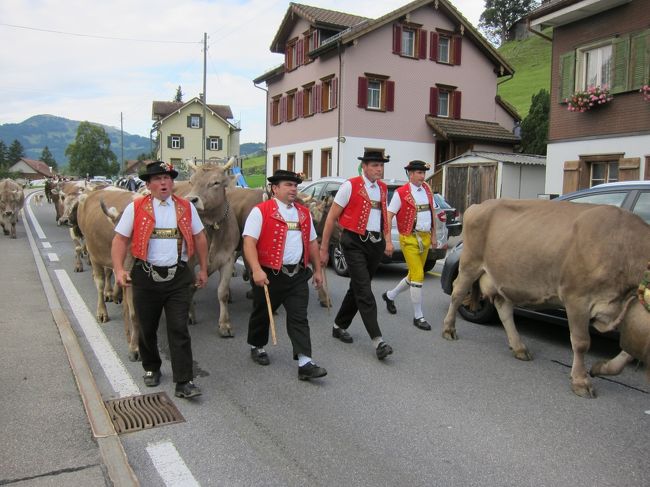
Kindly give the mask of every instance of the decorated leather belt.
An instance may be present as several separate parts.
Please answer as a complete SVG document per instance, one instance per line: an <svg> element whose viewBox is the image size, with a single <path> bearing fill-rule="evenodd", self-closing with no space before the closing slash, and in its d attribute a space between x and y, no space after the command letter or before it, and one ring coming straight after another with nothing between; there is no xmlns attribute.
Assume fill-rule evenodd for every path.
<svg viewBox="0 0 650 487"><path fill-rule="evenodd" d="M177 239L181 237L180 233L177 228L154 228L150 238L155 239Z"/></svg>
<svg viewBox="0 0 650 487"><path fill-rule="evenodd" d="M303 267L302 263L297 263L299 264L286 264L282 266L281 271L284 274L289 277L292 277L299 273L304 267Z"/></svg>
<svg viewBox="0 0 650 487"><path fill-rule="evenodd" d="M168 282L174 278L177 270L182 269L186 266L186 262L180 261L172 266L156 266L148 262L136 258L135 266L140 266L149 277L155 282Z"/></svg>
<svg viewBox="0 0 650 487"><path fill-rule="evenodd" d="M430 205L428 203L426 204L420 204L416 206L418 212L423 211L427 211L430 209Z"/></svg>
<svg viewBox="0 0 650 487"><path fill-rule="evenodd" d="M289 231L300 231L300 227L299 222L289 221L287 221L287 227Z"/></svg>
<svg viewBox="0 0 650 487"><path fill-rule="evenodd" d="M368 231L367 230L366 235L362 236L360 234L360 239L365 242L366 241L371 240L369 241L373 243L377 243L382 240L382 236L381 232Z"/></svg>
<svg viewBox="0 0 650 487"><path fill-rule="evenodd" d="M372 200L370 201L371 207L371 209L381 209L381 202L379 201Z"/></svg>

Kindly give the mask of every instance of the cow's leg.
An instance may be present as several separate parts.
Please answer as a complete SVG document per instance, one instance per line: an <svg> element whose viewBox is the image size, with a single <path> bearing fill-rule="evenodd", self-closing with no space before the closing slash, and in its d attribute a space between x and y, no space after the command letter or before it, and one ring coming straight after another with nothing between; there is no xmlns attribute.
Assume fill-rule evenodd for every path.
<svg viewBox="0 0 650 487"><path fill-rule="evenodd" d="M634 359L630 354L622 350L616 357L607 361L600 361L593 365L590 371L590 376L613 375L619 375L621 372L627 364L632 362Z"/></svg>
<svg viewBox="0 0 650 487"><path fill-rule="evenodd" d="M123 316L125 327L125 331L128 347L128 359L133 362L139 360L139 348L138 344L139 332L139 323L135 314L135 309L133 305L133 292L131 287L127 287L122 291L124 298L122 303L123 305Z"/></svg>
<svg viewBox="0 0 650 487"><path fill-rule="evenodd" d="M589 323L590 316L586 310L588 309L587 305L579 302L573 303L574 300L566 299L564 303L572 303L566 306L567 317L569 322L570 336L573 353L573 360L571 372L571 387L574 393L581 397L590 398L597 397L593 387L585 366L585 355L590 346Z"/></svg>
<svg viewBox="0 0 650 487"><path fill-rule="evenodd" d="M219 326L219 333L221 337L228 338L234 337L230 321L228 303L230 288L230 282L234 266L234 252L231 258L223 265L219 271L220 276L220 280L218 288L218 296L220 309Z"/></svg>
<svg viewBox="0 0 650 487"><path fill-rule="evenodd" d="M11 224L11 235L10 235L12 239L16 239L16 221L13 221Z"/></svg>
<svg viewBox="0 0 650 487"><path fill-rule="evenodd" d="M84 244L80 238L76 235L74 229L70 227L69 233L70 231L70 236L74 244L74 253L75 259L74 272L83 272L83 266L82 257L84 249Z"/></svg>
<svg viewBox="0 0 650 487"><path fill-rule="evenodd" d="M498 313L506 333L509 346L516 359L527 361L532 360L532 356L525 345L524 345L516 328L513 316L513 305L511 301L506 299L500 295L496 295L494 299L494 304Z"/></svg>
<svg viewBox="0 0 650 487"><path fill-rule="evenodd" d="M104 323L109 321L109 317L104 299L105 273L105 268L92 262L93 279L95 283L98 298L97 299L96 318L99 323Z"/></svg>
<svg viewBox="0 0 650 487"><path fill-rule="evenodd" d="M112 270L108 268L104 268L104 277L103 294L105 302L113 302L114 298L112 278Z"/></svg>
<svg viewBox="0 0 650 487"><path fill-rule="evenodd" d="M4 223L1 223L2 228L4 235L9 235L10 231L6 228Z"/></svg>
<svg viewBox="0 0 650 487"><path fill-rule="evenodd" d="M462 268L459 273L453 284L453 289L451 297L451 302L447 313L443 321L443 325L442 337L448 340L458 340L455 327L456 312L465 299L472 288L473 284L480 277L480 269L469 269Z"/></svg>

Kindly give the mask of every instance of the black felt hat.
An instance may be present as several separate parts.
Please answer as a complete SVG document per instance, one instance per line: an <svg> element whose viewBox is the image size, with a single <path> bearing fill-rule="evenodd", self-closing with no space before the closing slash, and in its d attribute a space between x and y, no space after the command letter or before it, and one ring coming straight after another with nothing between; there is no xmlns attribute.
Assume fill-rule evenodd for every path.
<svg viewBox="0 0 650 487"><path fill-rule="evenodd" d="M362 157L358 157L358 159L364 162L381 162L385 163L389 162L390 156L384 156L383 151L371 150L364 150L364 154Z"/></svg>
<svg viewBox="0 0 650 487"><path fill-rule="evenodd" d="M162 174L168 174L173 180L178 176L178 172L174 168L172 164L161 161L156 161L146 165L145 171L139 175L139 178L143 180L148 182L151 176Z"/></svg>
<svg viewBox="0 0 650 487"><path fill-rule="evenodd" d="M282 181L290 181L295 182L298 184L302 183L303 181L296 173L288 170L279 169L274 172L273 176L268 177L267 180L272 184L276 184Z"/></svg>
<svg viewBox="0 0 650 487"><path fill-rule="evenodd" d="M407 171L414 171L418 170L425 171L429 170L431 168L430 164L420 160L414 160L409 162L407 166L403 167Z"/></svg>

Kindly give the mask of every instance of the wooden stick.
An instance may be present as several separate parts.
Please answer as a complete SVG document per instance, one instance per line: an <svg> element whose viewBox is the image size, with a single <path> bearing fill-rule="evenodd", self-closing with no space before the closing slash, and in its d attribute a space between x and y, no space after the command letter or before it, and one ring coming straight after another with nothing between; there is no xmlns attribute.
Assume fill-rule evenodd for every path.
<svg viewBox="0 0 650 487"><path fill-rule="evenodd" d="M328 284L327 283L326 271L324 268L322 271L323 280L323 284L324 290L326 294L326 301L328 313L329 316L331 313L331 301Z"/></svg>
<svg viewBox="0 0 650 487"><path fill-rule="evenodd" d="M277 345L275 325L273 314L270 297L269 295L268 286L264 283L264 288L267 306L269 318L270 326L272 341L273 345Z"/></svg>

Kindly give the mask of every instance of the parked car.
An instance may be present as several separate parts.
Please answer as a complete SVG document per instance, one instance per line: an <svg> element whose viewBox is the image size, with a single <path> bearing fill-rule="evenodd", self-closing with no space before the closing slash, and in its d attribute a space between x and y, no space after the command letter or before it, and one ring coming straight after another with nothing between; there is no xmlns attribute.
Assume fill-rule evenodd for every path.
<svg viewBox="0 0 650 487"><path fill-rule="evenodd" d="M433 268L437 260L445 257L447 250L448 231L445 225L446 219L446 211L439 206L440 198L435 198L434 203L436 215L438 219L436 240L438 245L435 250L430 251L424 266L424 271L428 272ZM334 197L341 185L347 179L339 177L325 177L313 182L306 182L299 185L299 191L318 200L323 200L331 196ZM344 256L336 235L333 235L330 242L330 260L336 273L343 276L348 276L348 271ZM382 263L404 263L405 261L399 242L399 235L396 224L396 219L393 219L391 234L394 251L392 257L384 256ZM391 179L382 181L388 186L388 199L389 203L395 190L406 183L405 181Z"/></svg>
<svg viewBox="0 0 650 487"><path fill-rule="evenodd" d="M620 207L636 214L650 224L650 181L633 181L602 184L591 188L577 191L558 197L553 201L569 201L577 203L607 204ZM458 274L459 262L463 247L462 240L448 252L441 275L441 287L446 294L451 295L453 288L453 283ZM472 311L465 305L459 306L459 313L466 320L474 323L483 324L494 322L497 318L496 308L487 300L481 300L476 310ZM535 310L516 307L514 311L517 315L522 315L545 321L566 324L567 320L564 308Z"/></svg>
<svg viewBox="0 0 650 487"><path fill-rule="evenodd" d="M462 230L462 223L460 219L458 210L454 208L446 201L442 195L436 192L434 195L435 205L444 210L446 217L445 221L449 236L457 236L461 234Z"/></svg>

